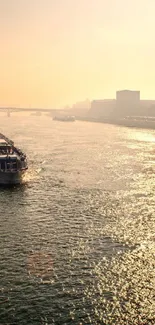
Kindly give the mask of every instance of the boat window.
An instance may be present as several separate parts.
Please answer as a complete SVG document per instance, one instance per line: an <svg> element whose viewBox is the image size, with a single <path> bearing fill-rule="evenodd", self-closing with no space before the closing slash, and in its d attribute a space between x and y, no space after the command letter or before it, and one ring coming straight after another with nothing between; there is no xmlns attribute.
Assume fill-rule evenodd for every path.
<svg viewBox="0 0 155 325"><path fill-rule="evenodd" d="M5 170L5 161L1 161L1 170Z"/></svg>

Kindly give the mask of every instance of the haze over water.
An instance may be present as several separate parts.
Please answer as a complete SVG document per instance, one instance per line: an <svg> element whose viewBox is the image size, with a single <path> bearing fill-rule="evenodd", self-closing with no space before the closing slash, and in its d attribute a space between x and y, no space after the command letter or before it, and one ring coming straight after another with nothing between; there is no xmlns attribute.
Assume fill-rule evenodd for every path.
<svg viewBox="0 0 155 325"><path fill-rule="evenodd" d="M19 115L9 117L1 116L1 131L15 141L26 153L29 159L29 170L22 186L11 189L1 189L0 202L1 215L0 232L0 323L12 325L45 324L51 325L80 324L150 325L155 323L154 288L155 251L154 238L155 229L154 206L154 173L155 169L154 160L155 131L126 128L96 123L79 122L69 123L54 121L46 116L36 117Z"/></svg>
<svg viewBox="0 0 155 325"><path fill-rule="evenodd" d="M0 0L0 36L1 40L0 63L0 69L3 82L0 85L0 106L23 107L38 107L57 108L68 104L71 105L77 101L87 99L115 98L115 91L121 89L128 89L141 90L142 97L146 99L154 99L155 70L154 63L154 55L155 43L153 33L155 29L155 22L154 18L155 6L154 0L97 0L24 0Z"/></svg>

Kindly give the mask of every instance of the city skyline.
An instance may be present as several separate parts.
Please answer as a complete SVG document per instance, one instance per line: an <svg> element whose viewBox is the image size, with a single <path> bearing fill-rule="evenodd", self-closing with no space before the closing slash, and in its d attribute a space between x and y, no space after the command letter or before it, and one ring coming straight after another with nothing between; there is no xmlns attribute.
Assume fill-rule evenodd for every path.
<svg viewBox="0 0 155 325"><path fill-rule="evenodd" d="M131 94L131 97L135 94L137 93L139 102L142 103L146 103L146 105L150 103L151 105L151 103L155 104L155 97L154 99L150 99L141 97L141 92L140 90L128 89L120 89L115 91L115 96L112 98L95 98L91 100L87 98L87 99L79 101L77 101L74 103L70 105L65 104L64 106L60 107L59 108L62 109L78 109L82 108L85 109L90 108L91 104L94 102L112 102L117 101L117 94L120 93L124 94L128 96L127 94ZM54 110L57 109L56 107L32 107L30 105L26 107L19 106L21 107L9 106L0 106L0 108L24 108L32 110L31 109L31 108L34 109L49 109L47 110L54 109ZM132 98L128 98L129 100Z"/></svg>
<svg viewBox="0 0 155 325"><path fill-rule="evenodd" d="M85 98L92 100L96 98L114 98L116 89L141 89L142 98L154 99L155 69L154 63L155 43L153 36L155 25L154 17L155 5L154 1L137 0L136 2L124 0L100 0L96 1L84 0L64 0L60 1L52 0L30 0L0 0L0 32L1 42L0 65L1 74L0 97L0 106L27 107L61 107L65 105L72 105L78 100Z"/></svg>

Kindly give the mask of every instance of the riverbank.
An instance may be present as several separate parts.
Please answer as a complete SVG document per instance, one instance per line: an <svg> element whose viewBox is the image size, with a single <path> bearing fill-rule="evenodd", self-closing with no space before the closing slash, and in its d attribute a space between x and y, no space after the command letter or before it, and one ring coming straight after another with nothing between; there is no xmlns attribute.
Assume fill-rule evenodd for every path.
<svg viewBox="0 0 155 325"><path fill-rule="evenodd" d="M88 116L82 117L76 116L76 120L87 121L89 122L102 123L116 125L127 127L137 128L154 129L155 129L155 118L149 119L151 118L138 118L140 119L134 118L121 118L117 119L107 118L100 118L86 117Z"/></svg>

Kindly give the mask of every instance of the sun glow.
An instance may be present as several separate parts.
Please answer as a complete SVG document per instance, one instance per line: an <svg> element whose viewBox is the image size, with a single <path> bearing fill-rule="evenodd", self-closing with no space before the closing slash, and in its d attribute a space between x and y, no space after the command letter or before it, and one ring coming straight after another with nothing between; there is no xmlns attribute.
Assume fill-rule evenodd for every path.
<svg viewBox="0 0 155 325"><path fill-rule="evenodd" d="M116 89L140 89L143 98L154 98L154 77L155 73L154 60L154 41L152 32L155 27L154 14L155 2L140 0L135 1L111 0L107 1L103 0L94 1L84 0L64 0L60 1L52 0L39 1L35 0L20 1L0 0L0 33L1 41L0 64L1 77L0 94L0 106L49 107L59 107L66 104L71 104L81 99L114 98Z"/></svg>

